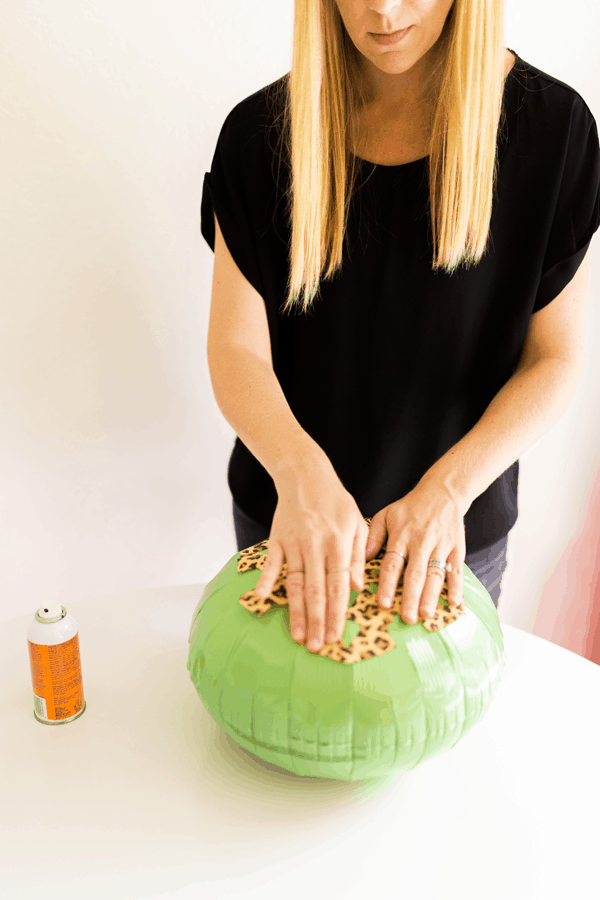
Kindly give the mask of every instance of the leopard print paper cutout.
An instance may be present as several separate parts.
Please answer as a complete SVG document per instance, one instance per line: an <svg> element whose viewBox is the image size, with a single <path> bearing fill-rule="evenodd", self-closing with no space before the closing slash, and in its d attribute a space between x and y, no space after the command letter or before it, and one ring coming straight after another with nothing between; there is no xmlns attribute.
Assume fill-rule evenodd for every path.
<svg viewBox="0 0 600 900"><path fill-rule="evenodd" d="M365 589L357 594L354 605L347 608L346 619L359 624L359 630L348 648L342 639L333 643L324 643L317 654L347 664L381 655L394 649L395 643L387 628L396 615L401 616L401 604L403 576L401 575L395 593L393 605L388 609L382 609L376 601L376 594L369 590L369 584L378 584L380 568L386 549L381 548L379 552L365 563ZM287 563L285 562L269 596L263 599L259 598L252 589L240 595L239 603L250 612L261 616L275 605L286 605L288 601L286 590ZM426 618L419 615L418 619L429 632L441 630L465 614L464 600L456 607L449 606L447 585L445 580L433 616ZM263 569L268 549L268 539L248 548L240 551L237 561L237 573ZM365 519L369 525L371 520Z"/></svg>

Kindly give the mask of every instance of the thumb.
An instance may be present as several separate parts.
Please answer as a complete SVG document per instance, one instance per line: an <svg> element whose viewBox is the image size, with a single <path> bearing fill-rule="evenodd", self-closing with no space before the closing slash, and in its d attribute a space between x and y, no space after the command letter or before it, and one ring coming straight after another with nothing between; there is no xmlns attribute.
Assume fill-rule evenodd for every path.
<svg viewBox="0 0 600 900"><path fill-rule="evenodd" d="M350 563L350 590L358 593L364 590L365 586L365 558L363 550L363 539L358 528L357 530L353 545Z"/></svg>
<svg viewBox="0 0 600 900"><path fill-rule="evenodd" d="M262 600L269 596L282 570L284 561L284 552L282 544L277 539L270 536L268 543L268 550L261 574L254 588L255 592Z"/></svg>
<svg viewBox="0 0 600 900"><path fill-rule="evenodd" d="M368 533L365 552L365 559L377 554L381 549L387 538L387 528L385 522L385 516L374 516Z"/></svg>

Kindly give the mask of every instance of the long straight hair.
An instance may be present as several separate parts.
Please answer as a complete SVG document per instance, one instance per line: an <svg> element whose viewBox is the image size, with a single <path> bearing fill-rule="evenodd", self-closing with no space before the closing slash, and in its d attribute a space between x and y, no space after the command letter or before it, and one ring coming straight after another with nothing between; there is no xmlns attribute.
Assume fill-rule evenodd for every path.
<svg viewBox="0 0 600 900"><path fill-rule="evenodd" d="M355 145L357 114L366 101L357 50L347 33L335 0L295 0L292 65L290 73L276 83L276 99L282 123L281 138L292 167L285 196L291 233L287 298L282 312L290 312L295 305L305 314L319 292L320 279L329 279L341 268L344 238L351 196L361 167L370 164L351 153L350 145ZM433 128L429 145L429 189L434 271L441 268L451 275L461 263L469 267L479 262L487 247L497 173L497 139L504 87L503 0L455 0L435 47L440 61L431 77L437 80Z"/></svg>

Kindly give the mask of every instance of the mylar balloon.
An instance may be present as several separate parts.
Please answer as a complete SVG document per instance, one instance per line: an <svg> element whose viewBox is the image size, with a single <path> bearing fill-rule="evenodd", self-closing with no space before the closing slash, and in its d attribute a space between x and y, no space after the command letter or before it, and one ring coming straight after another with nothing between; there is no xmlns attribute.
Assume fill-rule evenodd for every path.
<svg viewBox="0 0 600 900"><path fill-rule="evenodd" d="M463 566L463 603L450 608L445 581L434 617L408 625L401 620L402 575L391 610L382 610L375 600L380 566L386 547L365 563L365 590L350 593L346 624L341 641L325 645L314 654L291 638L286 591L286 562L269 598L261 600L253 593L268 551L268 540L235 554L207 585L194 612L189 638L188 671L209 713L237 743L259 757L299 775L354 781L404 771L453 747L485 714L498 686L505 663L504 643L498 613L486 589L467 566Z"/></svg>

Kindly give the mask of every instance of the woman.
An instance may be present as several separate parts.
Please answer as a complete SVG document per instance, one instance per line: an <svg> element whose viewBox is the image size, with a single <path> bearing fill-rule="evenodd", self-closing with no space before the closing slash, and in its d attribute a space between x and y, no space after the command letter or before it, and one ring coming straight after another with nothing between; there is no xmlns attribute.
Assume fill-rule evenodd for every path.
<svg viewBox="0 0 600 900"><path fill-rule="evenodd" d="M386 546L376 596L381 605L402 585L402 619L409 624L432 613L446 577L450 604L461 601L464 562L484 584L497 607L509 533L517 518L518 457L560 417L570 403L582 368L588 245L600 222L600 153L595 120L580 94L502 47L503 7L493 0L296 0L292 72L237 104L224 122L203 191L201 229L215 256L208 343L209 368L217 403L238 435L228 469L238 550L267 538L270 550L256 589L270 594L285 561L292 636L313 651L342 637L350 591L363 589L365 561ZM384 35L406 29L400 41Z"/></svg>

